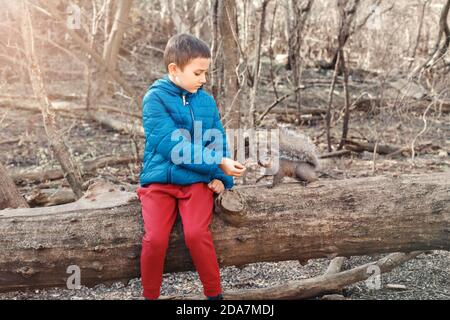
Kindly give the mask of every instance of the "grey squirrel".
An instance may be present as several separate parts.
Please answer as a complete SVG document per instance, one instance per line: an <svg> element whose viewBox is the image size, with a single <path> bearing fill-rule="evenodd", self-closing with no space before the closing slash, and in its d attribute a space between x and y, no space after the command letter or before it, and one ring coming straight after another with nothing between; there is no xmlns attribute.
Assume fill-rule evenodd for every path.
<svg viewBox="0 0 450 320"><path fill-rule="evenodd" d="M280 128L279 133L279 146L278 155L274 154L278 157L278 171L274 167L273 154L271 161L264 163L258 158L258 164L266 169L270 169L273 173L265 174L261 177L257 179L256 184L257 183L266 176L273 176L273 182L269 187L273 187L280 183L285 176L286 176L308 183L318 180L317 172L320 168L320 164L318 156L318 152L316 147L308 137L303 134L295 132L285 128Z"/></svg>

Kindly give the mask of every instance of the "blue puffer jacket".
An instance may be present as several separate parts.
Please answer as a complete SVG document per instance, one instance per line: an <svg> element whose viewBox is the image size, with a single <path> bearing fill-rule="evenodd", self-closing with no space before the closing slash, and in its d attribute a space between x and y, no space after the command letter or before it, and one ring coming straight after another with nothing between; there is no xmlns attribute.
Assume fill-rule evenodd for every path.
<svg viewBox="0 0 450 320"><path fill-rule="evenodd" d="M140 175L140 185L144 186L151 183L167 183L185 185L201 182L209 183L212 179L218 179L222 181L226 189L233 188L233 176L227 176L218 166L222 157L230 157L225 132L221 123L217 106L213 97L200 88L194 93L190 93L172 82L166 74L151 85L143 99L143 123L145 134L145 146L143 163ZM207 129L218 129L220 134L207 139L208 135L204 135ZM188 157L190 161L178 161L174 155Z"/></svg>

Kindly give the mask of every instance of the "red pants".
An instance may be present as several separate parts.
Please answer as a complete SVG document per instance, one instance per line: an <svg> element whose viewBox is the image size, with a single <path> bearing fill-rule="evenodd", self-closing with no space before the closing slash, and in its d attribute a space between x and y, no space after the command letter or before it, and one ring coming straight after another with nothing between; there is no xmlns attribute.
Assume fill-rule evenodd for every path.
<svg viewBox="0 0 450 320"><path fill-rule="evenodd" d="M177 204L182 220L186 246L188 248L202 284L205 296L215 296L221 293L220 276L219 267L209 227L213 214L213 191L209 189L206 183L196 183L184 186L180 185L153 183L145 187L138 187L137 192L141 202L145 233L142 240L141 263L141 273L144 298L156 299L160 294L165 257L171 231L177 215Z"/></svg>

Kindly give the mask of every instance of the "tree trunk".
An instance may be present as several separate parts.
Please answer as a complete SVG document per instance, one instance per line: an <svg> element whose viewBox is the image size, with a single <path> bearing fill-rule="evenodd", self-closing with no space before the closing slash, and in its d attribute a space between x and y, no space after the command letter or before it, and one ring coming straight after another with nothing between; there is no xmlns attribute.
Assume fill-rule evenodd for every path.
<svg viewBox="0 0 450 320"><path fill-rule="evenodd" d="M439 23L439 29L437 41L434 49L432 54L429 58L420 68L416 69L414 73L415 73L426 68L431 68L446 54L449 49L450 43L450 29L447 21L449 16L450 8L450 0L447 0L441 12Z"/></svg>
<svg viewBox="0 0 450 320"><path fill-rule="evenodd" d="M114 15L114 20L111 27L111 30L108 35L103 49L103 60L108 69L114 72L117 72L117 63L122 42L128 23L128 19L133 0L122 0L117 2L116 7L116 11ZM94 91L92 94L93 102L98 101L106 92L108 83L105 79L107 74L105 69L100 65L98 70L93 75L92 83Z"/></svg>
<svg viewBox="0 0 450 320"><path fill-rule="evenodd" d="M21 29L25 50L24 49L29 65L29 74L33 91L39 101L43 118L44 128L53 154L59 163L66 179L74 192L78 199L83 195L81 171L76 161L72 158L66 145L61 135L56 126L56 115L53 110L47 94L41 74L39 62L35 53L33 28L28 4L22 1L23 16L21 23Z"/></svg>
<svg viewBox="0 0 450 320"><path fill-rule="evenodd" d="M301 66L302 62L300 53L303 40L303 36L305 25L310 13L313 2L313 0L298 1L290 0L293 11L293 24L288 35L288 66L292 71L293 84L295 88L299 86L301 82ZM300 117L301 101L301 93L296 91L295 100L297 104L297 108Z"/></svg>
<svg viewBox="0 0 450 320"><path fill-rule="evenodd" d="M337 149L338 150L342 150L343 147L347 138L348 131L349 131L350 109L350 96L348 86L348 77L349 79L348 69L346 64L344 51L345 50L341 49L340 57L340 61L341 69L343 70L344 76L343 83L344 87L345 105L343 123L341 140Z"/></svg>
<svg viewBox="0 0 450 320"><path fill-rule="evenodd" d="M28 205L24 198L21 195L5 167L0 162L0 209L11 208L28 207Z"/></svg>
<svg viewBox="0 0 450 320"><path fill-rule="evenodd" d="M405 175L394 178L380 176L336 181L320 181L305 187L297 183L282 184L272 189L259 186L242 186L226 192L216 198L216 213L211 228L220 266L242 266L248 263L293 260L306 261L313 258L361 255L391 252L408 252L420 250L450 249L450 171L446 172L422 175ZM72 264L80 267L82 285L90 286L103 282L118 280L124 281L139 276L140 247L143 229L139 203L136 194L118 190L118 187L97 183L92 185L83 198L73 203L54 207L26 209L7 209L0 212L0 291L65 285L67 277L66 270ZM178 219L171 235L165 268L166 272L194 270L189 253L185 247L181 223Z"/></svg>
<svg viewBox="0 0 450 320"><path fill-rule="evenodd" d="M257 38L256 51L253 69L253 74L252 78L254 79L250 93L250 104L249 113L250 127L254 129L256 122L256 96L258 92L260 73L261 46L262 46L263 39L265 35L265 31L266 9L268 4L268 0L263 0L261 7L261 11L258 36Z"/></svg>
<svg viewBox="0 0 450 320"><path fill-rule="evenodd" d="M352 34L357 29L354 27L356 14L359 6L360 0L337 0L337 7L339 14L339 25L338 42L338 46L334 53L332 61L328 64L321 67L324 69L334 69L339 61L338 60L338 56ZM371 13L365 18L368 19L372 13Z"/></svg>
<svg viewBox="0 0 450 320"><path fill-rule="evenodd" d="M231 128L236 129L241 127L240 118L239 87L238 75L236 70L239 64L238 37L237 12L235 0L229 0L227 1L219 1L219 16L218 14L223 54L222 56L221 54L222 60L217 62L219 64L223 63L224 67L224 96L216 97L224 118L224 124L226 128ZM219 102L223 100L223 104Z"/></svg>
<svg viewBox="0 0 450 320"><path fill-rule="evenodd" d="M91 49L88 43L74 30L66 27L65 31L70 35L72 40L79 46L81 50L90 55L94 61L98 64L98 69L102 70L111 76L113 80L117 82L124 90L133 100L136 105L140 106L142 100L142 96L138 94L130 84L126 81L122 75L119 70L112 70L108 64L105 61L101 55L97 53L97 51ZM66 26L65 19L62 13L57 9L56 5L50 1L51 2L45 2L45 9L49 11L52 15L55 20L60 22L64 26ZM92 92L93 100L95 96L94 92L98 92L97 88L92 88L93 94ZM100 81L106 81L103 77Z"/></svg>

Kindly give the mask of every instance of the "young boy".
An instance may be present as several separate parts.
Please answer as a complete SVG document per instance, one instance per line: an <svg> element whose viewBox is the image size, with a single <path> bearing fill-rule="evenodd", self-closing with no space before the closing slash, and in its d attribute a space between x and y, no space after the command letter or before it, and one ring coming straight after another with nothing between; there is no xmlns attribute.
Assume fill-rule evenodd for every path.
<svg viewBox="0 0 450 320"><path fill-rule="evenodd" d="M213 212L213 194L233 187L233 176L241 176L245 170L244 166L230 158L225 134L214 98L201 88L206 81L206 73L209 67L211 56L209 47L201 40L186 34L179 34L169 39L164 54L164 61L168 73L151 85L143 99L143 123L145 134L145 147L143 164L140 176L140 186L137 191L141 203L145 234L142 240L141 269L143 296L147 299L155 299L159 297L166 252L170 235L178 210L182 219L185 241L203 286L203 292L208 299L222 299L219 267L209 227Z"/></svg>

